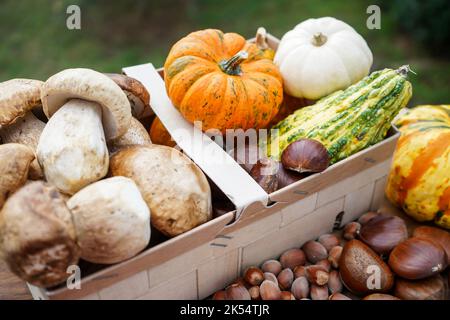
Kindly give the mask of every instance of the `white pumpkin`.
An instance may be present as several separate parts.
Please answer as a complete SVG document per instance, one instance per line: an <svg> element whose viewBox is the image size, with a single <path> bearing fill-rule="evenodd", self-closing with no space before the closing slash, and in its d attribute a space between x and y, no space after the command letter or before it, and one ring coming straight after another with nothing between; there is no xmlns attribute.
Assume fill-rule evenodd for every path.
<svg viewBox="0 0 450 320"><path fill-rule="evenodd" d="M373 60L372 53L364 39L350 25L331 17L324 17L316 19L309 19L299 24L293 29L284 35L277 50L274 60L280 69L283 78L286 93L295 97L316 100L339 89L343 89L360 80L369 73Z"/></svg>

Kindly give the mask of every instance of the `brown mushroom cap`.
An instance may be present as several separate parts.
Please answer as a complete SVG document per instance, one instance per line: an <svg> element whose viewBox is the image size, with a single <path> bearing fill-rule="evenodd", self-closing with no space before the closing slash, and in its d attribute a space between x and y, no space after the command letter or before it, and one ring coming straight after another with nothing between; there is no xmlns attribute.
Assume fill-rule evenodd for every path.
<svg viewBox="0 0 450 320"><path fill-rule="evenodd" d="M130 126L125 134L117 139L113 140L108 144L110 153L113 153L124 147L134 145L151 145L152 142L148 133L142 124L136 119L133 117Z"/></svg>
<svg viewBox="0 0 450 320"><path fill-rule="evenodd" d="M0 126L4 126L15 122L19 118L24 116L29 111L41 104L40 92L43 82L41 81L29 79L13 79L11 80L0 83Z"/></svg>
<svg viewBox="0 0 450 320"><path fill-rule="evenodd" d="M94 263L107 264L116 263L130 258L142 251L148 244L150 239L150 212L137 187L132 180L124 177L112 177L92 184L81 190L69 199L67 206L71 209L77 235L77 240L81 250L81 258Z"/></svg>
<svg viewBox="0 0 450 320"><path fill-rule="evenodd" d="M150 106L150 94L140 81L131 77L125 76L127 75L108 73L104 73L109 77L125 92L130 103L132 111L133 116L138 119L142 118L146 115L151 115L152 113Z"/></svg>
<svg viewBox="0 0 450 320"><path fill-rule="evenodd" d="M174 236L190 230L199 225L211 219L211 191L205 175L189 158L175 149L166 146L156 145L148 146L134 146L122 149L111 157L110 168L112 176L123 176L133 179L152 213L152 225L167 236Z"/></svg>
<svg viewBox="0 0 450 320"><path fill-rule="evenodd" d="M34 153L30 148L20 144L11 143L0 145L0 209L2 208L8 196L21 187L26 182L31 162L35 159Z"/></svg>
<svg viewBox="0 0 450 320"><path fill-rule="evenodd" d="M50 77L44 84L41 90L41 97L44 113L49 118L70 99L80 99L95 102L102 106L102 119L105 135L108 140L118 138L126 132L131 122L131 107L126 95L116 83L107 76L91 69L78 68L76 69L66 69Z"/></svg>
<svg viewBox="0 0 450 320"><path fill-rule="evenodd" d="M62 282L70 275L67 271L68 267L77 263L79 258L79 249L76 243L75 232L70 212L66 206L64 200L56 189L41 181L36 181L26 185L9 198L0 213L0 253L12 272L24 280L38 286L45 287L53 286Z"/></svg>

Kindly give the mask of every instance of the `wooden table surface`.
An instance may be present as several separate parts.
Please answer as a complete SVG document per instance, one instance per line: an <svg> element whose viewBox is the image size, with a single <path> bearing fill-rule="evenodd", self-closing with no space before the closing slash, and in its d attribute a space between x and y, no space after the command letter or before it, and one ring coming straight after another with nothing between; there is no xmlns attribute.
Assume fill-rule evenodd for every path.
<svg viewBox="0 0 450 320"><path fill-rule="evenodd" d="M32 299L28 289L24 281L23 281L10 272L7 268L4 262L0 260L0 300L28 300Z"/></svg>

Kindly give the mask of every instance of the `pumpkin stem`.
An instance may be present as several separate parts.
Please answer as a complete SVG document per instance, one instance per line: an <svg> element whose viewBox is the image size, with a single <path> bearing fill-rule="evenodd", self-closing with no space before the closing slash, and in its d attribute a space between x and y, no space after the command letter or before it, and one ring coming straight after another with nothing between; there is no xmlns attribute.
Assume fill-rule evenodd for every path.
<svg viewBox="0 0 450 320"><path fill-rule="evenodd" d="M319 47L325 44L327 40L327 37L323 34L321 32L314 34L312 41L311 41L313 45Z"/></svg>
<svg viewBox="0 0 450 320"><path fill-rule="evenodd" d="M267 41L267 33L265 28L263 27L259 27L257 30L256 37L256 41L255 41L258 48L264 50L269 48Z"/></svg>
<svg viewBox="0 0 450 320"><path fill-rule="evenodd" d="M239 75L241 72L240 64L249 57L247 52L242 50L228 60L225 60L219 63L220 66L222 70L226 73L230 75Z"/></svg>
<svg viewBox="0 0 450 320"><path fill-rule="evenodd" d="M396 70L396 72L405 77L406 77L409 72L414 73L412 74L416 74L410 67L409 65L404 65L402 66Z"/></svg>

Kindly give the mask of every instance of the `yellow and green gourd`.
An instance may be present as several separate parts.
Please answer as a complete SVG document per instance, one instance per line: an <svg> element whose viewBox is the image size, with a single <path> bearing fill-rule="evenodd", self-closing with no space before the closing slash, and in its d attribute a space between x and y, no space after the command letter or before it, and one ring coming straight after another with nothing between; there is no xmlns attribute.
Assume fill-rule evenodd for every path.
<svg viewBox="0 0 450 320"><path fill-rule="evenodd" d="M391 122L398 113L408 102L412 94L412 88L410 82L405 79L409 69L407 65L396 70L386 69L374 72L357 83L344 90L341 90L323 98L313 105L298 110L277 124L271 129L279 129L272 132L267 144L268 155L276 159L280 158L283 151L290 143L303 138L313 139L322 143L328 151L331 165L357 152L382 140L391 126Z"/></svg>
<svg viewBox="0 0 450 320"><path fill-rule="evenodd" d="M433 221L439 226L450 229L450 105L425 105L413 108L399 118L396 124L401 132L401 136L397 144L386 188L386 195L391 202L400 207L409 215L419 221Z"/></svg>

